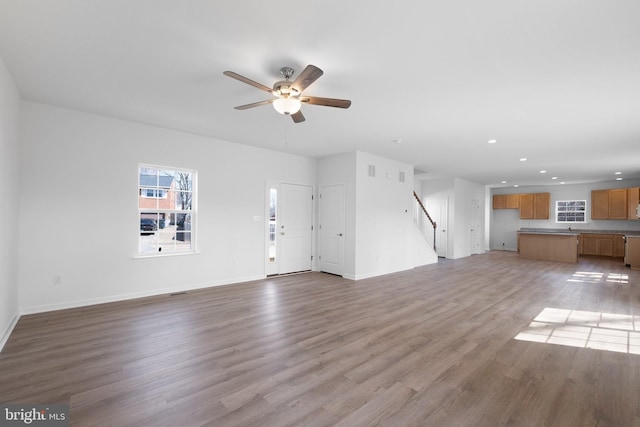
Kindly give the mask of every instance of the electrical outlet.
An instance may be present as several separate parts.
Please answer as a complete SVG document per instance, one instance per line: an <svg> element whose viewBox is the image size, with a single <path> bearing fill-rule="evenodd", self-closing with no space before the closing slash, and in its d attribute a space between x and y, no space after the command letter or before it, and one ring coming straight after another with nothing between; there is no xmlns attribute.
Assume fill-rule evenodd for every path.
<svg viewBox="0 0 640 427"><path fill-rule="evenodd" d="M53 276L53 284L54 286L58 286L61 285L61 276L57 275Z"/></svg>

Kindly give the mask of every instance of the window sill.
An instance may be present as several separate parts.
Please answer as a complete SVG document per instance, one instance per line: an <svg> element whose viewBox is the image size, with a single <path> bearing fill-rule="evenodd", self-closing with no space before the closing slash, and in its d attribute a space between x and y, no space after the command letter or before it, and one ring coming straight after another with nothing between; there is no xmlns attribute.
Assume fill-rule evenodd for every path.
<svg viewBox="0 0 640 427"><path fill-rule="evenodd" d="M163 258L170 257L174 257L189 256L202 254L199 250L194 252L171 253L147 254L139 254L132 256L132 260L147 259Z"/></svg>

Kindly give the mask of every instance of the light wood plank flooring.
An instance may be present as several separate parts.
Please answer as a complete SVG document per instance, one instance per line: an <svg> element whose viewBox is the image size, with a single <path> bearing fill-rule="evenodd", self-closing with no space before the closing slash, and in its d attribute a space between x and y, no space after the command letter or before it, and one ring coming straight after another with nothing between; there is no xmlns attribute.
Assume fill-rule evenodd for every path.
<svg viewBox="0 0 640 427"><path fill-rule="evenodd" d="M0 403L70 403L72 426L366 426L640 426L640 355L633 354L635 333L640 331L640 272L625 268L620 260L582 259L575 264L520 259L514 252L493 252L458 260L446 260L410 271L355 282L323 273L309 273L189 292L173 296L167 295L22 317L0 356ZM593 342L595 331L609 330L625 342L628 350L611 351L514 339L532 335L543 322L531 323L548 309L585 315L583 322L564 321L563 333L571 334L571 327L588 329ZM599 324L589 317L595 313L608 319Z"/></svg>

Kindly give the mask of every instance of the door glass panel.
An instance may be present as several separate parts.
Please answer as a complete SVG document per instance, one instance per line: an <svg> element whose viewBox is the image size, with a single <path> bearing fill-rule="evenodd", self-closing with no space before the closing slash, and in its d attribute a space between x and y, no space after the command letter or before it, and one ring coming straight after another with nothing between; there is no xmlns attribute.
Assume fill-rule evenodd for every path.
<svg viewBox="0 0 640 427"><path fill-rule="evenodd" d="M270 194L269 225L269 262L272 263L276 262L276 245L277 207L277 189L271 187L269 194Z"/></svg>

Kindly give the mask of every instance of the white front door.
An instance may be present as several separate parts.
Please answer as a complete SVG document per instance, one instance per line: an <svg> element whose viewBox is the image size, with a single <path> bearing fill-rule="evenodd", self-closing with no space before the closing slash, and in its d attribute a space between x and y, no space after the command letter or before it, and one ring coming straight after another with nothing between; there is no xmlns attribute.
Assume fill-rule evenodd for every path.
<svg viewBox="0 0 640 427"><path fill-rule="evenodd" d="M447 257L447 251L448 242L447 231L448 203L448 197L444 196L425 199L424 204L427 211L437 225L436 232L436 252L439 257Z"/></svg>
<svg viewBox="0 0 640 427"><path fill-rule="evenodd" d="M312 216L313 208L312 187L308 186L282 183L280 187L280 196L278 201L279 219L276 230L280 255L278 273L283 274L311 270L312 264L311 258L312 254Z"/></svg>
<svg viewBox="0 0 640 427"><path fill-rule="evenodd" d="M344 255L345 204L344 195L344 184L324 186L320 188L319 201L319 267L320 271L339 275L343 275Z"/></svg>

